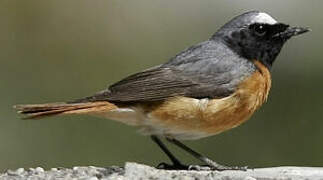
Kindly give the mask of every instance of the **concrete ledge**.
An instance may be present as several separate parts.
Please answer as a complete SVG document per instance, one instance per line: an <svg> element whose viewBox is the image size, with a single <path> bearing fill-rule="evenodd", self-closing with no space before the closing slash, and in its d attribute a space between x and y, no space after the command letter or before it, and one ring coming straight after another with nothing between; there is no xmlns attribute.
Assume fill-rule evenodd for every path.
<svg viewBox="0 0 323 180"><path fill-rule="evenodd" d="M171 179L200 180L260 180L285 180L289 179L296 180L304 180L302 179L316 180L323 179L323 168L305 167L278 167L262 168L251 170L245 172L241 171L225 171L221 172L215 171L177 171L161 170L145 165L134 163L126 163L125 168L115 167L111 167L105 168L89 166L87 167L75 167L71 169L65 168L52 168L51 170L45 171L40 167L27 170L20 168L16 170L9 170L2 174L0 174L0 180L51 180L55 179L64 180L72 179L93 180L100 180L98 179L107 180L131 180L142 179L165 180Z"/></svg>

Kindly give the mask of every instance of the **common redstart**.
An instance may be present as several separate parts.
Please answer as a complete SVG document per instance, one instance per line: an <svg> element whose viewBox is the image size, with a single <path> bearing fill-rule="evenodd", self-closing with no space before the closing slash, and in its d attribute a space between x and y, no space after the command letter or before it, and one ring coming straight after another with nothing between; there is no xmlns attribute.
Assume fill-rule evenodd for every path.
<svg viewBox="0 0 323 180"><path fill-rule="evenodd" d="M85 98L63 103L20 105L15 106L19 113L25 114L27 119L41 118L49 116L71 114L88 114L107 118L138 127L144 135L149 135L167 155L173 164L162 163L159 167L167 169L186 169L190 167L183 164L170 152L159 138L164 137L168 141L178 146L206 164L208 168L216 170L226 170L230 169L245 170L245 167L232 167L221 165L187 147L178 140L193 140L218 134L235 127L246 121L267 99L271 84L271 75L270 71L275 60L285 42L292 37L309 31L309 28L294 27L278 22L272 17L264 12L250 11L234 18L219 29L210 39L192 46L178 54L165 63L129 76L112 85L107 89ZM197 168L201 166L189 166Z"/></svg>

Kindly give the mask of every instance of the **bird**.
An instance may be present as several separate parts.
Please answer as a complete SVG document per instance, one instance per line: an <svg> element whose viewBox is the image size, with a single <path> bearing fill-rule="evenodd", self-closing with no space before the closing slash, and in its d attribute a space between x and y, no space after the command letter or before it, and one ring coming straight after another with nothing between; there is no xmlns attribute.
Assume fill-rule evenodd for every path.
<svg viewBox="0 0 323 180"><path fill-rule="evenodd" d="M193 150L181 142L181 140L195 140L219 134L238 126L250 118L254 112L266 102L271 86L271 70L276 58L284 45L290 38L311 31L306 27L292 27L285 23L279 22L267 13L259 11L248 11L233 18L216 31L209 39L194 45L182 51L164 63L131 75L110 86L106 89L84 98L60 103L32 104L15 105L14 108L27 119L37 119L50 116L59 115L80 114L97 116L113 120L137 127L142 134L150 137L170 159L171 163L160 163L157 167L165 169L199 169L208 168L212 170L246 170L247 167L228 166L220 164L213 160ZM185 165L169 150L161 138L179 147L205 164L202 165Z"/></svg>

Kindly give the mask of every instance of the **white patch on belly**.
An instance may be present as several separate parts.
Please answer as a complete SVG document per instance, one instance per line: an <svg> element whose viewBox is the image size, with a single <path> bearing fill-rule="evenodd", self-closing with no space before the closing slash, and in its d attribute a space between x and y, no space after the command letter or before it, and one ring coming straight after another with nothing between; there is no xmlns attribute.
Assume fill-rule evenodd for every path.
<svg viewBox="0 0 323 180"><path fill-rule="evenodd" d="M196 102L199 107L201 110L205 110L207 108L209 101L209 99L207 98L205 98L200 100L196 99L197 101Z"/></svg>
<svg viewBox="0 0 323 180"><path fill-rule="evenodd" d="M120 108L98 115L100 116L109 119L124 123L128 125L136 126L139 128L139 132L145 135L155 135L175 138L181 140L190 140L203 138L212 135L204 132L194 131L188 131L180 129L173 127L166 126L161 123L163 121L154 120L150 113L146 114L141 108L135 107L128 107L126 108ZM200 99L202 100L195 99L196 102L199 108L203 109L207 108L209 100L207 99Z"/></svg>
<svg viewBox="0 0 323 180"><path fill-rule="evenodd" d="M143 118L144 120L144 115L138 109L134 108L130 107L132 108L121 108L115 109L105 113L101 114L98 115L100 116L109 119L111 119L120 122L130 125L135 126L139 125L142 120Z"/></svg>
<svg viewBox="0 0 323 180"><path fill-rule="evenodd" d="M157 135L162 136L179 139L180 140L190 140L199 139L205 137L212 135L204 132L189 130L184 130L177 127L173 127L167 126L162 123L163 121L156 120L151 114L147 114L146 117L141 126L140 132L145 135ZM201 100L197 99L191 99L195 104L196 102L196 106L202 110L206 109L208 105L209 101L210 100L206 98Z"/></svg>

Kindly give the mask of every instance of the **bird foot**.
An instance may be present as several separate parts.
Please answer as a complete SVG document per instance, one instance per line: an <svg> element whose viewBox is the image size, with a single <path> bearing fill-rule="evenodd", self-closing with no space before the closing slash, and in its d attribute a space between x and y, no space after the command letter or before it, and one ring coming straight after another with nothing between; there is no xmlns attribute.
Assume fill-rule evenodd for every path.
<svg viewBox="0 0 323 180"><path fill-rule="evenodd" d="M190 165L188 170L203 171L210 171L214 170L218 171L233 170L247 171L248 167L247 166L243 167L239 167L235 166L232 167L228 166L216 166L204 165L200 166L202 165Z"/></svg>
<svg viewBox="0 0 323 180"><path fill-rule="evenodd" d="M184 170L201 171L210 171L214 170L221 171L230 170L234 170L247 171L248 167L247 166L241 167L235 166L229 167L231 166L218 165L220 164L212 165L192 165L174 164L161 163L155 168L159 169L170 170Z"/></svg>
<svg viewBox="0 0 323 180"><path fill-rule="evenodd" d="M211 167L212 170L224 171L227 170L233 170L246 171L248 170L248 166L239 167L237 166L224 166L220 165L222 166Z"/></svg>
<svg viewBox="0 0 323 180"><path fill-rule="evenodd" d="M156 167L157 169L172 170L189 170L189 166L180 164L170 164L162 162L163 163L161 163Z"/></svg>

